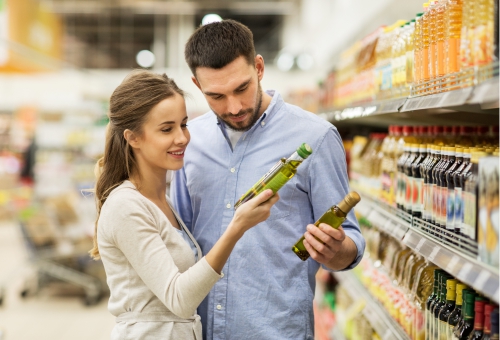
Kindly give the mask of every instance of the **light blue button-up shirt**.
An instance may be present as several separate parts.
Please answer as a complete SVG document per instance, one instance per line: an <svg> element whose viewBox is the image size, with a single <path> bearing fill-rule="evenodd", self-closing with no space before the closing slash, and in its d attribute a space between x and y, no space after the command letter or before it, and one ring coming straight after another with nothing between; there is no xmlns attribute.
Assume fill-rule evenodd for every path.
<svg viewBox="0 0 500 340"><path fill-rule="evenodd" d="M280 191L280 199L273 207L269 219L246 232L237 244L223 269L224 276L217 283L198 309L203 325L203 339L237 340L252 339L267 340L314 339L313 301L315 286L315 275L320 265L312 259L303 262L290 249L304 233L307 224L314 223L329 207L340 202L349 190L345 154L341 139L336 128L326 121L298 107L285 103L277 92L269 91L272 101L265 112L252 128L243 134L233 149L227 136L225 125L211 111L189 122L191 141L186 150L184 168L175 172L171 188L171 198L175 207L201 247L204 254L208 252L226 229L234 214L233 204L282 157L288 157L304 142L312 146L313 154L298 167L297 174ZM350 269L359 262L364 252L365 243L352 210L343 224L345 232L357 246L358 254Z"/></svg>

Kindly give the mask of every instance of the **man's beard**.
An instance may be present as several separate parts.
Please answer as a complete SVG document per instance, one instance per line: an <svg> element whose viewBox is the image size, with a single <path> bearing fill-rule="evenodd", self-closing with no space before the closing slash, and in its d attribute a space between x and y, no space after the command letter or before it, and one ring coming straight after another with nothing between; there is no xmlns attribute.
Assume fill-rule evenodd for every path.
<svg viewBox="0 0 500 340"><path fill-rule="evenodd" d="M241 132L247 131L254 125L259 118L259 112L261 108L262 102L262 96L263 98L260 82L259 82L258 86L257 99L255 107L242 110L235 115L230 113L220 114L216 112L212 109L213 112L231 129L235 131L243 131ZM242 126L240 125L236 125L228 118L231 117L236 118L244 115L249 114L251 118L248 124Z"/></svg>

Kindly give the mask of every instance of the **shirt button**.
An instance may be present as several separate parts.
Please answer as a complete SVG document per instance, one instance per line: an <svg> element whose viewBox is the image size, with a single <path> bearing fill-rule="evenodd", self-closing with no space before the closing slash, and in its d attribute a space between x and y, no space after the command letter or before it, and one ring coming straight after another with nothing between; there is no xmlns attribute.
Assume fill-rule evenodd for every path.
<svg viewBox="0 0 500 340"><path fill-rule="evenodd" d="M235 172L235 168L231 168L230 170L233 174Z"/></svg>
<svg viewBox="0 0 500 340"><path fill-rule="evenodd" d="M261 123L261 126L264 126L266 124L263 120Z"/></svg>
<svg viewBox="0 0 500 340"><path fill-rule="evenodd" d="M222 308L222 306L220 304L215 307L219 310L223 309Z"/></svg>
<svg viewBox="0 0 500 340"><path fill-rule="evenodd" d="M225 206L229 209L231 208L231 204L229 203Z"/></svg>

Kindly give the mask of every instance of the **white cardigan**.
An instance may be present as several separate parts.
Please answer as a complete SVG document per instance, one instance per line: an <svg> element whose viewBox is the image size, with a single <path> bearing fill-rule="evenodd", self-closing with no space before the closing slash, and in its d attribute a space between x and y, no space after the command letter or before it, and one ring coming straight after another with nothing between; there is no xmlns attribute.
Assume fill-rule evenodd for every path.
<svg viewBox="0 0 500 340"><path fill-rule="evenodd" d="M99 250L106 273L110 292L108 310L117 317L115 326L111 336L112 340L137 339L145 340L152 339L201 339L201 322L195 310L220 277L202 256L200 248L175 211L174 212L182 227L196 245L198 252L198 260L195 264L192 249L171 224L162 211L153 203L141 194L130 181L126 181L112 191L102 207L98 223L97 238Z"/></svg>

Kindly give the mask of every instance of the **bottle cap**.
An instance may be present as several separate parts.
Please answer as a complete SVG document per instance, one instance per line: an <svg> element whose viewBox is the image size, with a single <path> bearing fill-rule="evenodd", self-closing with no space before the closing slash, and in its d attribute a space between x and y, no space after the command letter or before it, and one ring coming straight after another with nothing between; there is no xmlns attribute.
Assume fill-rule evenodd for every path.
<svg viewBox="0 0 500 340"><path fill-rule="evenodd" d="M476 133L480 135L487 134L489 131L490 127L488 126L480 126L476 127Z"/></svg>
<svg viewBox="0 0 500 340"><path fill-rule="evenodd" d="M404 136L409 135L413 133L413 127L411 126L403 126L403 129L402 129Z"/></svg>
<svg viewBox="0 0 500 340"><path fill-rule="evenodd" d="M357 205L361 199L361 198L357 192L353 191L347 194L344 198L337 206L341 211L347 214L353 207Z"/></svg>
<svg viewBox="0 0 500 340"><path fill-rule="evenodd" d="M494 308L494 305L490 304L486 304L484 310L484 318L485 316L484 329L485 333L489 334L491 329L491 314Z"/></svg>
<svg viewBox="0 0 500 340"><path fill-rule="evenodd" d="M448 126L444 126L443 129L443 133L447 135L451 134L452 132L452 127Z"/></svg>
<svg viewBox="0 0 500 340"><path fill-rule="evenodd" d="M473 133L473 128L469 126L460 126L460 135L465 135Z"/></svg>
<svg viewBox="0 0 500 340"><path fill-rule="evenodd" d="M312 150L311 148L308 144L304 143L296 150L300 157L301 157L304 159L305 159L310 155L312 154Z"/></svg>
<svg viewBox="0 0 500 340"><path fill-rule="evenodd" d="M458 305L462 305L463 301L463 290L468 288L467 287L465 284L459 283L456 286L456 304Z"/></svg>
<svg viewBox="0 0 500 340"><path fill-rule="evenodd" d="M452 130L451 132L453 136L454 136L458 135L460 127L458 126L452 126Z"/></svg>
<svg viewBox="0 0 500 340"><path fill-rule="evenodd" d="M443 132L443 127L441 126L433 126L432 129L434 135L442 134Z"/></svg>
<svg viewBox="0 0 500 340"><path fill-rule="evenodd" d="M456 298L456 290L457 280L453 279L451 279L446 281L446 290L447 288L446 296L446 300L455 300Z"/></svg>

